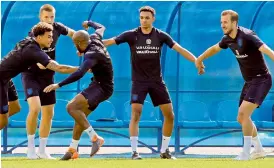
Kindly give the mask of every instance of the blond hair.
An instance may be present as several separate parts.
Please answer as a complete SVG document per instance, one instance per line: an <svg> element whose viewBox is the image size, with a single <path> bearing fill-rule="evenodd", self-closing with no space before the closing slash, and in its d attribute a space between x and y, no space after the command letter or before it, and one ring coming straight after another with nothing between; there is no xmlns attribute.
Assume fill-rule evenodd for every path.
<svg viewBox="0 0 274 168"><path fill-rule="evenodd" d="M225 10L221 13L221 17L222 16L230 15L231 17L230 16L231 20L232 21L236 21L238 25L239 16L238 13L232 10Z"/></svg>

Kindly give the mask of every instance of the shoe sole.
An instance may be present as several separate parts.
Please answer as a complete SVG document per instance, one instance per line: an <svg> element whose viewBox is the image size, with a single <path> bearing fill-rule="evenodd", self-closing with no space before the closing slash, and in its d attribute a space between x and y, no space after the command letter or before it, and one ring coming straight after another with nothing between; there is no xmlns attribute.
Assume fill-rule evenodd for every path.
<svg viewBox="0 0 274 168"><path fill-rule="evenodd" d="M162 157L160 154L160 158L163 159L176 160L177 158L173 156L174 157L168 158L166 157Z"/></svg>
<svg viewBox="0 0 274 168"><path fill-rule="evenodd" d="M260 156L259 157L255 157L253 158L252 156L251 160L263 159L267 156Z"/></svg>
<svg viewBox="0 0 274 168"><path fill-rule="evenodd" d="M38 153L37 155L39 159L52 160L56 160L56 158L52 157L49 158L45 157L41 157Z"/></svg>
<svg viewBox="0 0 274 168"><path fill-rule="evenodd" d="M132 160L142 160L142 158L140 157L138 158L132 158Z"/></svg>
<svg viewBox="0 0 274 168"><path fill-rule="evenodd" d="M37 157L28 157L27 155L27 159L32 160L36 160L41 158L37 155L34 155Z"/></svg>
<svg viewBox="0 0 274 168"><path fill-rule="evenodd" d="M177 158L162 158L161 156L161 159L173 160L177 160Z"/></svg>
<svg viewBox="0 0 274 168"><path fill-rule="evenodd" d="M36 160L41 159L39 157L35 158L30 158L28 157L29 160Z"/></svg>
<svg viewBox="0 0 274 168"><path fill-rule="evenodd" d="M79 158L79 154L77 152L72 153L68 152L60 160L71 160L72 159L73 160L73 159L76 159ZM67 155L67 156L66 155ZM65 157L66 156L66 157Z"/></svg>

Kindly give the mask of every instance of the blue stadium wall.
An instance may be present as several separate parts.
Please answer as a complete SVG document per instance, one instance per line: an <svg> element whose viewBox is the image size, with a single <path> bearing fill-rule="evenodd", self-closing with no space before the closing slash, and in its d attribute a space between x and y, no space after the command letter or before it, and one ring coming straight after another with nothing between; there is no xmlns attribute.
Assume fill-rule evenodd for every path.
<svg viewBox="0 0 274 168"><path fill-rule="evenodd" d="M105 25L107 29L104 38L109 38L117 35L126 30L134 28L139 25L138 10L141 6L150 5L156 9L156 21L154 26L165 31L169 32L171 36L183 46L198 56L206 49L220 40L222 36L222 31L220 27L220 14L222 10L228 9L232 9L238 12L240 17L240 25L254 30L265 43L274 49L274 2L160 2L69 2L1 2L1 36L1 57L5 56L15 45L17 42L26 36L31 27L39 21L38 14L40 6L46 3L52 4L56 9L56 21L60 22L76 30L82 29L81 24L83 20L92 19ZM244 82L234 55L230 50L223 50L215 56L205 61L206 69L206 74L202 76L197 75L195 66L172 50L164 46L163 50L162 63L164 78L170 92L176 114L178 114L180 102L191 100L195 100L206 103L209 112L212 120L216 119L217 113L217 104L222 101L227 100L237 100ZM131 76L130 55L128 44L123 44L118 46L112 46L108 48L114 65L115 87L115 91L110 100L115 106L118 119L123 119L124 103L130 99ZM57 61L64 64L79 65L80 61L76 54L76 50L70 38L64 36L59 39L57 47ZM90 83L90 74L87 74L79 81L60 89L57 93L57 98L69 100ZM211 130L181 130L182 144L188 143L202 135L213 133ZM235 134L238 139L225 143L218 139L206 141L204 144L213 144L220 145L224 144L237 145L242 143L239 134ZM24 99L23 89L21 83L20 75L13 80L19 93L20 99ZM150 141L150 135L156 136L156 132L150 129L145 129L141 135L147 138L147 142L155 145L155 141ZM272 73L274 72L273 62L267 57L265 57L269 68ZM55 109L55 115L68 115L64 109ZM62 144L69 143L70 135L65 135L53 136L53 138L67 137ZM68 75L56 74L55 81L59 82ZM18 135L18 131L12 131L10 135L14 135L26 136L23 128ZM274 100L273 87L266 100ZM110 138L107 144L115 144L115 140ZM175 12L179 3L181 3L179 12ZM10 141L15 143L19 141L19 137ZM56 140L49 140L50 144L56 144ZM128 134L127 129L123 129L121 133ZM265 140L265 143L273 143L273 142ZM266 140L271 134L266 134ZM125 141L125 144L129 145L129 141ZM146 100L151 101L148 95ZM173 140L170 144L174 144Z"/></svg>

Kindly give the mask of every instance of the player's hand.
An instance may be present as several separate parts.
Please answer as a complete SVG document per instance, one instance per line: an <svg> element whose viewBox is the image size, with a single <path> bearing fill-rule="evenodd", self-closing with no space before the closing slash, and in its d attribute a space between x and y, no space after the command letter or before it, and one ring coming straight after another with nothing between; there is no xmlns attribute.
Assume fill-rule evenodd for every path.
<svg viewBox="0 0 274 168"><path fill-rule="evenodd" d="M201 66L202 67L198 69L198 74L201 75L205 73L205 66L202 61Z"/></svg>
<svg viewBox="0 0 274 168"><path fill-rule="evenodd" d="M45 70L46 69L42 64L38 63L36 64L40 69Z"/></svg>
<svg viewBox="0 0 274 168"><path fill-rule="evenodd" d="M202 61L198 58L197 58L195 62L196 69L197 67L198 69L201 68L205 68L205 67Z"/></svg>
<svg viewBox="0 0 274 168"><path fill-rule="evenodd" d="M84 21L82 24L83 28L86 30L88 30L89 26L88 28L88 21Z"/></svg>
<svg viewBox="0 0 274 168"><path fill-rule="evenodd" d="M50 92L59 88L60 88L58 84L52 84L48 86L43 90L45 93L46 93Z"/></svg>
<svg viewBox="0 0 274 168"><path fill-rule="evenodd" d="M195 65L198 70L198 74L200 75L205 73L205 69L204 71L205 67L202 61L200 61L199 57L197 60L196 58Z"/></svg>
<svg viewBox="0 0 274 168"><path fill-rule="evenodd" d="M205 73L205 72L204 68L200 68L202 69L198 69L198 74L201 75Z"/></svg>

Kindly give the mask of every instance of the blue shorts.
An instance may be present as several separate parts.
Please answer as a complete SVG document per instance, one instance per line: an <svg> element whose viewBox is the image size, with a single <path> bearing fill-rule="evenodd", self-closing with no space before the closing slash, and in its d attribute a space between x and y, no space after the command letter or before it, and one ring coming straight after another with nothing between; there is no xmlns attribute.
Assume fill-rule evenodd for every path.
<svg viewBox="0 0 274 168"><path fill-rule="evenodd" d="M4 81L0 81L0 97L1 95L0 102L0 114L4 114L8 113L8 102L18 100L18 97L17 92L13 83L11 80L2 80Z"/></svg>
<svg viewBox="0 0 274 168"><path fill-rule="evenodd" d="M100 103L106 100L112 95L113 91L113 89L103 89L105 88L101 86L100 83L96 82L92 82L89 86L89 87L83 90L80 94L81 94L87 99L89 106L89 110L94 111Z"/></svg>
<svg viewBox="0 0 274 168"><path fill-rule="evenodd" d="M132 82L131 97L131 103L136 103L143 104L145 99L146 99L147 94L149 94L153 103L154 106L159 106L159 105L171 103L171 99L166 86L164 82L162 81L148 82L144 82L134 81Z"/></svg>
<svg viewBox="0 0 274 168"><path fill-rule="evenodd" d="M243 100L256 104L261 105L271 88L272 86L272 78L270 74L266 74L258 77L256 77L249 81L245 83L241 93L239 105L240 106Z"/></svg>
<svg viewBox="0 0 274 168"><path fill-rule="evenodd" d="M56 95L55 91L52 91L48 93L43 92L43 89L49 85L54 83L54 80L53 75L49 76L45 76L41 77L40 76L29 73L22 73L21 78L22 76L22 81L24 89L26 100L31 97L38 96L39 96L41 102L41 106L51 105L56 103Z"/></svg>

